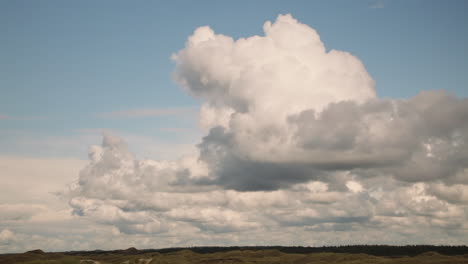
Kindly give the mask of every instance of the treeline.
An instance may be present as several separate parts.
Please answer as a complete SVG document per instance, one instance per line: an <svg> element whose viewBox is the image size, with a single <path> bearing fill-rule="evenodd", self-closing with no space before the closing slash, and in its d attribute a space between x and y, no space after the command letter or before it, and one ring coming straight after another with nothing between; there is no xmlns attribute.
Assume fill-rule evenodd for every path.
<svg viewBox="0 0 468 264"><path fill-rule="evenodd" d="M256 246L234 247L202 247L180 248L174 248L160 249L155 251L162 253L172 252L180 250L187 249L197 253L212 253L239 250L278 250L285 253L298 253L302 254L332 252L333 253L352 253L354 254L361 253L378 256L415 256L427 252L435 252L446 255L459 255L468 254L468 246L445 246L423 245L408 245L400 246L378 245L348 245L346 246L334 246L312 247L307 247L297 246L293 247L275 246Z"/></svg>
<svg viewBox="0 0 468 264"><path fill-rule="evenodd" d="M80 251L64 252L65 254L72 255L88 255L113 254L128 254L130 255L156 252L163 253L169 253L184 250L190 250L194 252L202 254L222 252L238 250L278 250L285 253L298 253L302 254L331 252L332 253L349 253L356 254L361 253L378 256L398 257L399 256L415 256L427 252L436 252L445 255L459 255L468 254L468 246L454 246L442 245L438 246L432 245L408 245L400 246L378 245L348 245L346 246L332 246L314 247L292 246L288 247L280 246L244 246L222 247L198 247L151 249L138 250L134 248L123 250L104 251L100 250L90 251Z"/></svg>

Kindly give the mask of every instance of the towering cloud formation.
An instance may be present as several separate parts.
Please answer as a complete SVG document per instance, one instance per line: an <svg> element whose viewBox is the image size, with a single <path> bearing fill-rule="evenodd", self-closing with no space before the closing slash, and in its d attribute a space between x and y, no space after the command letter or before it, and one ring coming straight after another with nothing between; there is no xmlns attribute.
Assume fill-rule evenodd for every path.
<svg viewBox="0 0 468 264"><path fill-rule="evenodd" d="M349 53L333 50L327 51L315 30L298 22L289 15L280 16L275 23L266 22L264 26L265 35L236 40L223 35L217 35L208 27L198 28L188 40L185 48L173 56L177 64L175 77L179 84L193 94L205 100L201 113L201 123L209 132L200 145L201 157L211 168L214 176L219 178L221 185L236 189L276 189L291 183L304 181L322 176L324 171L382 168L399 179L413 181L451 177L463 170L467 163L466 142L468 118L467 100L459 100L442 92L425 92L409 100L383 100L376 98L373 81L359 60Z"/></svg>
<svg viewBox="0 0 468 264"><path fill-rule="evenodd" d="M279 232L290 234L274 244L305 243L398 243L466 243L468 164L468 100L460 99L441 91L424 92L410 99L379 99L375 93L374 82L359 59L346 52L326 49L315 30L297 21L289 15L280 15L274 23L266 22L264 26L265 35L235 40L227 36L216 34L208 27L200 27L189 37L184 49L172 56L176 64L175 79L186 90L203 101L199 121L207 133L198 146L199 154L176 161L136 161L120 140L106 135L102 146L92 148L88 167L83 170L77 185L70 193L70 203L76 215L87 216L100 223L113 225L125 233L158 233L170 240L183 235L192 244L222 243L226 244L271 243L270 236ZM347 240L355 231L370 235L363 241ZM314 232L313 238L299 235ZM327 231L344 232L338 236ZM229 239L219 234L230 233Z"/></svg>
<svg viewBox="0 0 468 264"><path fill-rule="evenodd" d="M286 117L311 108L320 111L330 103L348 100L359 102L375 97L374 82L359 59L346 52L332 50L327 52L316 31L306 25L301 24L289 15L279 16L275 23L266 22L264 26L265 36L256 36L235 41L231 38L223 35L217 35L208 27L198 28L188 40L185 48L172 57L178 63L175 76L178 83L194 95L206 100L203 111L213 111L213 120L204 120L209 127L221 125L225 126L223 114L236 113L231 119L237 119L241 122L246 122L242 115L247 115L261 125L284 122Z"/></svg>

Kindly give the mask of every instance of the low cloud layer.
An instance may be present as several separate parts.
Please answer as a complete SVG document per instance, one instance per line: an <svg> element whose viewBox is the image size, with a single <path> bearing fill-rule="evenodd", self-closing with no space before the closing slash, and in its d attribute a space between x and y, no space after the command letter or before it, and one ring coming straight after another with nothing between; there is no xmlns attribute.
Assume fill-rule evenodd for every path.
<svg viewBox="0 0 468 264"><path fill-rule="evenodd" d="M273 190L234 190L218 184L220 180L209 177L211 170L204 162L190 157L171 162L134 159L121 139L106 135L102 146L93 147L90 153L91 162L81 173L79 181L68 194L74 217L83 217L97 224L114 228L115 235L158 238L158 245L221 245L254 244L295 244L313 245L363 243L380 243L401 244L412 243L459 244L466 243L467 230L466 185L460 183L452 185L439 181L420 181L416 183L399 180L386 172L369 175L347 170L327 171L315 179L293 183L289 180L287 186ZM146 246L153 246L154 241L150 240Z"/></svg>
<svg viewBox="0 0 468 264"><path fill-rule="evenodd" d="M217 34L209 27L200 27L188 38L185 48L171 56L176 64L174 78L181 87L202 101L200 124L206 133L197 146L197 154L170 161L138 160L131 153L123 140L111 135L104 135L102 146L91 146L88 165L81 171L78 181L62 194L69 202L75 219L85 219L96 224L108 237L135 238L136 244L145 247L167 246L264 244L305 245L374 243L402 244L411 243L444 244L467 244L468 237L468 100L458 98L443 91L426 91L407 99L380 99L375 92L375 83L359 59L347 52L327 49L314 29L299 22L289 15L280 15L275 22L264 23L264 35L235 40L228 36ZM20 204L15 208L5 205L8 212L6 218L31 217L35 212L23 212ZM6 229L0 232L0 240L11 241L18 235Z"/></svg>

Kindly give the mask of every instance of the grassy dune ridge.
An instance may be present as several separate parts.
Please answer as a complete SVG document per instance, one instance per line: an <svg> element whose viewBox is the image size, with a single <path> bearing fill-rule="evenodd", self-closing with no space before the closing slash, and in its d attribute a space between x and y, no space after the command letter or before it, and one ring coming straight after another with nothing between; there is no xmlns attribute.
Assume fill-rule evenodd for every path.
<svg viewBox="0 0 468 264"><path fill-rule="evenodd" d="M424 248L416 249L409 246L403 247L390 247L387 255L377 255L355 252L359 248L363 251L373 251L382 253L383 246L377 250L375 246L351 246L349 247L324 247L320 248L298 247L233 247L229 248L219 247L204 247L184 249L137 250L133 248L125 250L103 251L81 251L54 253L46 253L39 250L35 250L20 254L8 254L0 255L0 264L20 263L25 264L132 264L216 264L221 263L226 264L231 263L256 264L308 264L345 263L356 264L377 263L388 264L397 263L401 264L410 263L434 264L438 263L455 264L468 263L468 247L462 246L450 251L448 247L441 247L429 246L435 250L416 254L411 254ZM450 254L441 254L440 251L446 251ZM405 247L409 253L403 255ZM348 253L336 253L348 250ZM326 249L334 249L335 253L331 250L327 252ZM395 254L398 248L400 254Z"/></svg>

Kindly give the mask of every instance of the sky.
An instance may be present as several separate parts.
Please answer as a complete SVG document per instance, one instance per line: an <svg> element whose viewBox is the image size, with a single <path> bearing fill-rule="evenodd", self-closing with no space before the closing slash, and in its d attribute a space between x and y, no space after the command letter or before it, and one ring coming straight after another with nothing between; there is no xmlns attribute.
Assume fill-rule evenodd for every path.
<svg viewBox="0 0 468 264"><path fill-rule="evenodd" d="M51 251L91 249L142 248L207 245L267 245L420 244L468 244L468 34L466 30L468 5L466 1L197 1L18 1L2 0L0 7L0 252L20 252L36 248Z"/></svg>

